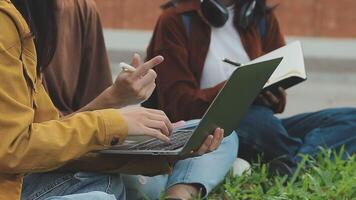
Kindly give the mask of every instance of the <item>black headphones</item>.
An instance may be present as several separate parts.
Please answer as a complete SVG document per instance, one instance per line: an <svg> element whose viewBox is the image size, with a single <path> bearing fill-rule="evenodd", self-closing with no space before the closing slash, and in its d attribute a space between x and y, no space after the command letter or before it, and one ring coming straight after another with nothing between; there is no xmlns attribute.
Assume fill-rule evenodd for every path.
<svg viewBox="0 0 356 200"><path fill-rule="evenodd" d="M229 13L226 7L221 1L222 0L200 0L201 2L201 9L204 16L211 25L215 27L223 27L229 18ZM256 0L244 0L247 2L242 5L240 13L239 22L239 26L244 29L247 29L248 27L253 21L255 17ZM163 10L164 9L174 6L180 2L180 0L171 0L166 3L160 6Z"/></svg>
<svg viewBox="0 0 356 200"><path fill-rule="evenodd" d="M229 14L227 9L225 5L222 4L220 0L201 0L201 9L204 16L212 26L216 27L220 27L224 26L227 21L229 17ZM241 8L241 10L239 20L239 24L242 28L247 29L249 25L253 22L255 16L256 0L248 0Z"/></svg>

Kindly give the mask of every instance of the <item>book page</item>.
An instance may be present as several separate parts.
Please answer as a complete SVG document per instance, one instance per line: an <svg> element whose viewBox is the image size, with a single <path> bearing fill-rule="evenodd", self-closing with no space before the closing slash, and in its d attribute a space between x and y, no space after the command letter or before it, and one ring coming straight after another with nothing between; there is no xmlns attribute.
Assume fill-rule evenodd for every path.
<svg viewBox="0 0 356 200"><path fill-rule="evenodd" d="M304 59L301 44L299 41L296 41L262 56L246 64L251 64L255 63L269 60L281 57L283 57L281 64L277 68L265 86L266 87L272 84L291 76L297 76L301 78L306 79L307 75L306 75Z"/></svg>

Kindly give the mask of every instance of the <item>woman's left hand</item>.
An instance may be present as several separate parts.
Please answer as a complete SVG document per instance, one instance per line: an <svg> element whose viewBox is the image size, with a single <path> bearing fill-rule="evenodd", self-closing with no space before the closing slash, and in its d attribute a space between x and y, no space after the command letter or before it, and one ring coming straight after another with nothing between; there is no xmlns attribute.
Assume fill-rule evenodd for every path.
<svg viewBox="0 0 356 200"><path fill-rule="evenodd" d="M224 130L220 128L218 128L214 131L213 135L209 135L205 140L203 144L201 146L195 153L196 155L201 156L207 153L209 153L216 150L220 145L224 137Z"/></svg>
<svg viewBox="0 0 356 200"><path fill-rule="evenodd" d="M270 108L276 113L283 113L285 109L286 105L287 98L287 94L285 90L283 88L279 87L278 89L278 93L276 94L273 93L269 91L264 92L258 96L258 97L255 102L255 104L262 105Z"/></svg>

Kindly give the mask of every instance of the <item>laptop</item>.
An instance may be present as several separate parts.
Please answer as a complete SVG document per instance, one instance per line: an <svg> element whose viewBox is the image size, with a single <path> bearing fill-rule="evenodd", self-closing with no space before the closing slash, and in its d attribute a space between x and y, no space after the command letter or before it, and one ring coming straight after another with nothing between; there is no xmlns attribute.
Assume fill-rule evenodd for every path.
<svg viewBox="0 0 356 200"><path fill-rule="evenodd" d="M115 146L107 150L99 151L103 154L140 155L165 156L176 156L181 157L188 156L202 145L208 135L213 133L215 129L219 127L225 129L224 137L228 136L239 127L239 123L246 113L249 107L260 92L272 74L281 62L283 58L277 58L271 60L245 65L236 69L214 100L205 113L202 119L189 124L186 126L178 128L172 132L170 145L155 138L141 141L131 141L129 138L127 143Z"/></svg>

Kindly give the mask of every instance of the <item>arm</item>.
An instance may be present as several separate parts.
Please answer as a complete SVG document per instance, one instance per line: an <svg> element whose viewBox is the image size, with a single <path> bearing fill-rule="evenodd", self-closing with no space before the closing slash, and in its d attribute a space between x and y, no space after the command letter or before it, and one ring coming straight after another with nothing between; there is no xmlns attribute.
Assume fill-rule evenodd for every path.
<svg viewBox="0 0 356 200"><path fill-rule="evenodd" d="M59 167L68 161L81 156L90 151L108 148L115 137L123 142L127 133L127 126L123 118L117 110L106 110L81 113L61 120L55 119L38 123L34 122L36 112L32 105L32 98L41 94L33 93L31 86L25 76L27 68L31 68L34 72L35 64L35 56L26 49L26 67L20 59L20 41L16 27L11 18L2 12L0 12L0 26L3 30L0 35L0 107L1 111L0 122L0 172L12 174L43 171L47 171ZM29 37L24 43L30 45L26 47L34 47L32 42ZM42 90L42 95L40 98L48 98ZM41 109L50 111L53 107Z"/></svg>
<svg viewBox="0 0 356 200"><path fill-rule="evenodd" d="M178 160L182 160L187 158L204 155L206 153L211 152L217 149L220 145L224 137L224 130L217 128L214 133L214 136L210 135L207 138L198 150L193 154L182 157L156 156L153 162L152 160L152 156L148 155L137 156L125 155L106 155L94 153L87 154L79 159L71 161L57 171L64 172L89 171L95 172L100 171L115 173L135 174L148 175L154 175L166 173L170 171L172 164ZM102 163L98 166L97 163Z"/></svg>
<svg viewBox="0 0 356 200"><path fill-rule="evenodd" d="M263 52L266 53L270 52L283 46L286 44L285 40L281 31L280 28L279 24L275 15L273 11L266 16L267 20L267 25L268 25L266 38L264 39L263 44ZM276 113L283 113L285 109L287 102L287 95L286 91L282 88L279 88L277 93L273 93L269 91L260 94L256 100L255 103L256 104L262 105L270 108Z"/></svg>
<svg viewBox="0 0 356 200"><path fill-rule="evenodd" d="M157 75L152 69L155 66L159 64L163 61L163 56L158 56L143 64L141 62L140 56L135 53L132 64L136 69L135 71L129 72L122 71L117 77L113 85L109 87L91 102L76 112L80 112L100 109L113 108L121 108L129 105L133 105L138 104L146 100L152 93L155 87L156 87L155 82Z"/></svg>
<svg viewBox="0 0 356 200"><path fill-rule="evenodd" d="M147 52L149 58L153 57L156 55L161 55L165 58L164 62L155 68L158 75L157 80L157 91L159 108L165 111L172 121L176 121L183 120L187 120L195 118L201 118L204 113L224 84L224 82L212 88L204 89L200 89L200 80L195 76L189 63L188 39L185 35L185 30L180 18L175 18L170 14L163 14L160 18L155 28L154 34Z"/></svg>

